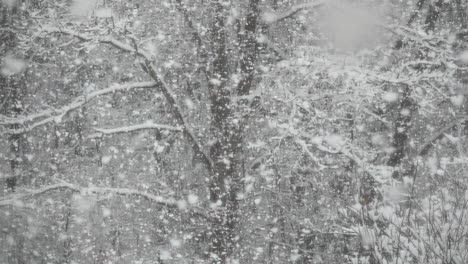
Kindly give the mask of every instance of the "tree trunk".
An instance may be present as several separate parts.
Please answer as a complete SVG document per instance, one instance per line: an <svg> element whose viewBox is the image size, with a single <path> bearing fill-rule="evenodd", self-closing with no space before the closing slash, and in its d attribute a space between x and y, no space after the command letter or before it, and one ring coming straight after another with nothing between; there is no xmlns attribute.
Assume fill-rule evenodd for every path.
<svg viewBox="0 0 468 264"><path fill-rule="evenodd" d="M215 12L212 30L212 37L213 43L212 52L212 75L209 83L209 87L211 106L210 110L212 116L211 127L212 133L216 141L210 148L210 156L214 163L212 175L210 181L210 202L220 207L213 220L212 236L210 244L210 257L213 263L225 263L228 252L226 221L225 213L227 196L225 182L230 173L230 166L228 152L230 152L229 139L229 133L225 132L229 130L229 119L231 117L229 92L226 87L226 83L228 78L228 60L226 52L226 39L227 35L224 23L225 19L224 14L224 8L219 1L213 1L213 7Z"/></svg>
<svg viewBox="0 0 468 264"><path fill-rule="evenodd" d="M244 120L236 120L233 111L234 106L231 102L231 95L227 85L229 74L229 60L226 45L227 34L225 24L224 8L220 2L214 0L213 5L215 12L212 30L213 50L211 63L213 68L209 86L211 106L210 110L212 118L211 125L212 134L217 141L210 147L210 158L214 161L213 171L210 183L210 201L218 206L218 212L213 221L213 231L210 248L210 252L213 263L226 263L227 259L237 247L237 240L236 229L239 222L239 202L237 197L242 188L243 169L242 164L244 133ZM238 96L249 95L255 73L255 65L257 56L255 36L258 14L258 0L250 0L249 9L246 20L245 28L239 38L239 51L241 55L240 68L242 75L242 79L237 88ZM240 105L247 106L247 101L242 101Z"/></svg>
<svg viewBox="0 0 468 264"><path fill-rule="evenodd" d="M389 159L387 165L394 167L400 166L405 156L405 151L409 137L408 132L411 126L412 115L416 109L417 105L411 98L411 90L409 86L405 84L402 88L402 96L397 109L399 112L395 124L395 131L393 135L393 141L392 143L394 150ZM439 17L442 6L444 2L443 0L438 0L434 5L430 4L425 21L425 29L427 33L434 31L436 23ZM424 1L419 1L416 8L420 9ZM399 178L402 176L395 172L394 178ZM408 23L409 25L414 18L412 17ZM401 48L401 46L396 45L396 49Z"/></svg>
<svg viewBox="0 0 468 264"><path fill-rule="evenodd" d="M20 166L21 158L20 147L22 144L22 134L13 134L8 137L10 152L9 162L10 162L11 173L10 177L6 179L7 188L12 191L16 191L15 190L20 173ZM21 93L15 82L8 77L5 82L8 83L7 88L11 90L11 94L9 102L10 106L7 110L11 116L16 117L22 112L21 97ZM15 124L10 126L12 130L19 129L19 125Z"/></svg>

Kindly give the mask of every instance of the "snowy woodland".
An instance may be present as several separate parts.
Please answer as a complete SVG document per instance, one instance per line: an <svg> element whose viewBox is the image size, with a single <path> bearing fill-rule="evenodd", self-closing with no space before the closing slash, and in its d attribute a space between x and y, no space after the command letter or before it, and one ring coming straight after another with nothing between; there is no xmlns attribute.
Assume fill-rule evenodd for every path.
<svg viewBox="0 0 468 264"><path fill-rule="evenodd" d="M11 264L41 263L94 264L192 263L233 264L253 263L398 264L468 264L468 97L468 0L0 0L0 263Z"/></svg>

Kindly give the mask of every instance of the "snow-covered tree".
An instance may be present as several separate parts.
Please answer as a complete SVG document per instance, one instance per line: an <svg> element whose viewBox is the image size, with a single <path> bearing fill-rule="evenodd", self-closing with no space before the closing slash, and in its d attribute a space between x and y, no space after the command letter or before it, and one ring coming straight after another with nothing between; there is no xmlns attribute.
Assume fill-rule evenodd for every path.
<svg viewBox="0 0 468 264"><path fill-rule="evenodd" d="M6 263L257 263L466 263L466 215L465 143L467 63L467 4L462 1L347 1L173 0L105 1L101 0L47 1L12 1L0 1L1 19L0 131L2 135L1 176L5 187L0 198L2 231L0 260Z"/></svg>

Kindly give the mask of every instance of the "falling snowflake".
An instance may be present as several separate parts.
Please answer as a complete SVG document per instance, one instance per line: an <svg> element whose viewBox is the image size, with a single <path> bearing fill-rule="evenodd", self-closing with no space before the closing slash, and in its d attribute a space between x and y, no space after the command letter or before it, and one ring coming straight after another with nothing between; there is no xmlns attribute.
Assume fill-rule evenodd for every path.
<svg viewBox="0 0 468 264"><path fill-rule="evenodd" d="M468 64L468 50L466 50L464 51L458 55L458 58L462 63L467 64Z"/></svg>
<svg viewBox="0 0 468 264"><path fill-rule="evenodd" d="M392 92L387 92L382 95L382 99L387 102L393 102L397 101L399 96L398 97L398 93Z"/></svg>
<svg viewBox="0 0 468 264"><path fill-rule="evenodd" d="M189 194L187 198L189 204L191 205L195 205L198 201L198 196L194 194Z"/></svg>
<svg viewBox="0 0 468 264"><path fill-rule="evenodd" d="M1 68L0 73L4 76L11 76L22 72L27 66L26 62L23 60L9 55L4 58L3 59Z"/></svg>

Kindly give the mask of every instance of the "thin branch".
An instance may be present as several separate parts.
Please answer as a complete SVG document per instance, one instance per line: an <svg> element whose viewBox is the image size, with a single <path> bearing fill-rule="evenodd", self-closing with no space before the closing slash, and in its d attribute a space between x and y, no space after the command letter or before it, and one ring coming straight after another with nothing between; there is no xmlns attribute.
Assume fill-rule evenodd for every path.
<svg viewBox="0 0 468 264"><path fill-rule="evenodd" d="M213 162L209 156L202 150L201 145L193 134L189 128L185 119L183 115L180 107L176 100L176 97L172 90L160 79L157 73L152 64L148 59L142 65L144 71L155 81L170 105L175 117L178 122L182 127L182 131L191 145L195 155L199 157L207 167L208 170L211 174L213 171Z"/></svg>
<svg viewBox="0 0 468 264"><path fill-rule="evenodd" d="M374 25L384 29L401 38L410 40L421 45L426 48L440 53L446 53L451 51L446 49L443 47L439 47L443 44L447 45L447 41L444 39L433 35L429 35L427 32L422 34L418 31L412 29L407 26L395 25L389 25L381 23L376 21ZM349 11L341 6L334 5L335 8L343 13L347 13ZM433 43L436 39L437 45Z"/></svg>
<svg viewBox="0 0 468 264"><path fill-rule="evenodd" d="M286 60L288 57L283 51L276 48L272 42L268 40L265 40L260 43L261 42L256 41L257 46L259 46L262 44L266 45L266 48L272 52L277 57L277 61L275 62Z"/></svg>
<svg viewBox="0 0 468 264"><path fill-rule="evenodd" d="M262 16L262 22L265 24L269 25L280 22L286 19L290 18L294 16L300 12L307 10L312 9L323 6L325 3L325 1L318 1L314 3L311 3L299 4L292 7L288 10L283 12L274 13L272 12L264 13Z"/></svg>
<svg viewBox="0 0 468 264"><path fill-rule="evenodd" d="M42 187L42 188L34 190L25 190L21 193L14 193L0 198L0 207L12 205L23 205L22 200L28 199L54 191L63 190L68 190L85 195L114 195L130 197L137 197L142 198L157 205L188 212L210 221L210 218L202 208L195 206L186 207L185 203L181 203L172 198L167 198L146 192L133 189L125 188L92 187L83 187L73 184L65 182L56 184Z"/></svg>
<svg viewBox="0 0 468 264"><path fill-rule="evenodd" d="M202 150L201 145L191 131L188 126L182 113L181 107L177 103L176 97L172 90L165 84L159 76L153 65L151 56L147 53L141 50L142 49L137 50L133 47L110 37L93 37L70 30L66 29L51 28L52 29L45 30L50 33L59 33L73 36L85 41L96 41L102 43L109 44L121 50L135 55L144 59L141 65L143 69L155 82L156 87L160 89L168 102L171 106L171 108L176 119L182 127L182 131L191 145L195 155L199 156L206 166L210 174L213 170L213 162L206 153Z"/></svg>
<svg viewBox="0 0 468 264"><path fill-rule="evenodd" d="M422 34L417 33L406 27L400 26L396 26L394 27L378 23L376 23L376 26L379 26L388 31L400 37L411 40L419 44L424 47L434 51L442 53L445 52L449 52L449 51L442 48L436 47L430 43L430 40L434 40L436 38L434 37L429 37L420 35ZM443 40L438 38L439 42ZM409 34L412 33L414 34Z"/></svg>
<svg viewBox="0 0 468 264"><path fill-rule="evenodd" d="M11 125L17 124L18 125L25 125L25 127L3 131L1 134L20 134L24 133L51 122L58 122L65 115L69 112L78 109L92 100L100 96L116 92L117 91L127 90L141 88L155 88L157 85L153 82L138 82L140 83L120 84L115 84L108 88L92 92L86 95L80 96L74 99L70 104L57 109L48 109L39 113L33 114L26 116L21 116L17 118L12 118L2 117L3 121L0 122L0 126ZM36 122L34 121L41 118L45 118ZM27 125L30 121L35 123Z"/></svg>
<svg viewBox="0 0 468 264"><path fill-rule="evenodd" d="M323 140L320 138L313 138L308 135L302 134L302 138L310 140L310 142L307 142L301 139L295 138L295 142L299 144L303 149L317 164L321 166L325 166L320 164L315 156L308 150L308 146L310 145L321 151L331 154L336 155L342 155L353 161L356 165L362 169L362 170L370 175L373 175L372 171L368 170L366 164L363 160L349 150L345 149L345 144L338 149L331 149L323 145L322 142Z"/></svg>
<svg viewBox="0 0 468 264"><path fill-rule="evenodd" d="M196 43L200 49L202 49L203 43L201 38L198 32L195 27L193 22L190 16L189 12L186 7L182 2L182 0L176 0L176 8L184 17L185 22L192 32L192 35Z"/></svg>
<svg viewBox="0 0 468 264"><path fill-rule="evenodd" d="M418 9L413 10L413 11L408 21L407 25L410 26L417 17L419 14L421 10L423 5L424 5L425 0L418 0L416 7Z"/></svg>
<svg viewBox="0 0 468 264"><path fill-rule="evenodd" d="M455 120L451 122L441 129L439 130L433 135L425 142L422 145L417 151L417 155L419 156L426 155L429 150L431 147L433 142L443 137L446 132L461 122L466 121L468 120L468 116L464 116L459 119Z"/></svg>
<svg viewBox="0 0 468 264"><path fill-rule="evenodd" d="M127 44L109 36L100 37L90 36L86 34L83 34L73 30L68 29L52 28L47 28L44 32L51 33L56 33L68 35L75 37L83 41L89 41L87 42L94 41L100 43L108 44L113 46L123 51L131 53L148 60L151 60L151 55L140 49L136 50L135 48L128 44Z"/></svg>
<svg viewBox="0 0 468 264"><path fill-rule="evenodd" d="M183 15L185 22L187 26L190 30L191 31L193 40L197 46L197 50L199 58L202 58L204 61L203 66L199 69L203 69L204 72L207 78L207 82L211 78L207 77L212 74L209 71L206 66L206 60L209 56L208 57L207 51L200 34L196 28L195 24L193 21L187 8L183 2L183 0L176 0L176 1L175 5L177 10Z"/></svg>
<svg viewBox="0 0 468 264"><path fill-rule="evenodd" d="M384 124L387 128L391 128L391 122L381 117L377 114L376 114L371 110L365 107L363 109L362 107L363 111L364 112L370 115Z"/></svg>
<svg viewBox="0 0 468 264"><path fill-rule="evenodd" d="M122 127L106 129L104 128L93 128L94 130L98 132L87 137L91 139L101 137L105 135L109 135L126 133L138 131L143 130L161 130L178 131L182 131L182 129L178 127L160 124L156 124L151 122L146 122L148 123L141 124Z"/></svg>
<svg viewBox="0 0 468 264"><path fill-rule="evenodd" d="M52 185L46 186L36 190L25 190L20 193L16 193L0 198L0 206L12 205L19 204L21 200L28 199L40 195L53 191L65 189L84 194L112 194L124 196L135 196L143 198L147 200L155 203L159 205L173 208L177 208L177 201L171 198L166 198L141 191L125 188L86 187L82 187L69 183L59 183Z"/></svg>

